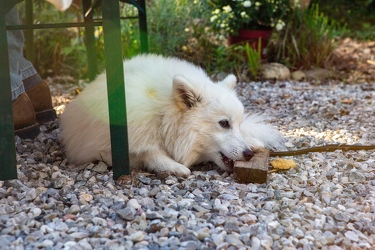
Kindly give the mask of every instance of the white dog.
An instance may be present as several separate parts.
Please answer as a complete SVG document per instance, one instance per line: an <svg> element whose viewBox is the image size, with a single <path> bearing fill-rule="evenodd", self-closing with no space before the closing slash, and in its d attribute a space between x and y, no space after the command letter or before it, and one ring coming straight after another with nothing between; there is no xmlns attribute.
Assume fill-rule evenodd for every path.
<svg viewBox="0 0 375 250"><path fill-rule="evenodd" d="M235 160L248 161L253 157L253 151L262 147L274 147L279 145L281 137L271 126L263 123L259 116L245 116L244 107L237 97L234 88L236 84L236 77L230 74L221 82L213 83L202 69L190 63L174 58L166 58L154 55L142 55L124 62L124 69L126 89L127 114L131 168L144 167L155 172L165 171L178 176L186 176L190 174L189 167L198 163L212 161L224 170L232 172ZM111 151L106 84L106 77L103 73L83 91L77 98L67 105L65 111L61 116L62 140L65 146L68 159L72 162L79 164L97 160L102 160L111 166Z"/></svg>

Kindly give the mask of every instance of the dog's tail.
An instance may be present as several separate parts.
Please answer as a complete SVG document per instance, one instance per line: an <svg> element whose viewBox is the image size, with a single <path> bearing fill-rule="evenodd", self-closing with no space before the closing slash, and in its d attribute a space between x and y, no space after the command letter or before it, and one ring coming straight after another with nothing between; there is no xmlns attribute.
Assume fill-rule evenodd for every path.
<svg viewBox="0 0 375 250"><path fill-rule="evenodd" d="M245 140L252 149L267 148L275 150L285 150L285 141L281 133L277 131L274 127L266 122L266 117L262 115L258 114L247 114L245 118L240 127L243 136Z"/></svg>

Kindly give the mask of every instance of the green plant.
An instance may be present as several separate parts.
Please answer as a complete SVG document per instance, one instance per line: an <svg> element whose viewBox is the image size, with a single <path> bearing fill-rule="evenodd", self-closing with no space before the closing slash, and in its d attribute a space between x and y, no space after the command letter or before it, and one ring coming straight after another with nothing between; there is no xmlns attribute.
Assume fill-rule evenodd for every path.
<svg viewBox="0 0 375 250"><path fill-rule="evenodd" d="M237 71L236 67L238 64L237 62L239 58L237 56L237 52L236 54L237 49L234 47L219 46L213 55L214 60L213 63L214 72L218 73L225 72L230 72Z"/></svg>
<svg viewBox="0 0 375 250"><path fill-rule="evenodd" d="M375 23L375 0L333 0L329 1L323 0L314 0L314 4L315 3L319 4L320 10L332 20L334 20L342 26L346 27L343 34L344 37L349 37L362 40L375 40L375 33L373 27Z"/></svg>
<svg viewBox="0 0 375 250"><path fill-rule="evenodd" d="M210 13L205 2L194 0L193 5L191 0L147 0L149 52L169 56L174 56L188 60L205 68L209 75L220 72L240 74L246 70L246 54L241 46L226 46L223 40L217 39L217 34L210 29ZM70 28L66 29L47 29L35 30L34 43L36 56L35 65L38 71L43 77L59 75L69 75L77 79L87 78L88 69L86 51L84 43L84 28ZM81 9L74 3L65 13L58 12L50 3L43 1L33 1L35 17L34 21L39 23L80 21L82 17ZM122 20L121 29L122 33L123 55L125 59L140 53L140 45L138 23L138 19ZM99 26L95 28L98 67L100 72L104 67L104 47L102 33L103 29ZM137 10L131 5L125 3L120 7L122 16L130 16L136 14ZM99 11L94 17L100 17ZM20 14L25 12L21 9ZM22 9L23 4L19 4Z"/></svg>
<svg viewBox="0 0 375 250"><path fill-rule="evenodd" d="M150 0L148 3L148 28L150 44L150 52L170 56L175 55L180 52L189 40L191 34L190 30L192 25L194 24L194 20L200 16L200 10L197 6L198 2L193 4L188 0L181 0L177 1L167 0Z"/></svg>
<svg viewBox="0 0 375 250"><path fill-rule="evenodd" d="M259 38L258 43L258 48L256 49L253 48L247 43L246 42L245 49L247 57L248 67L253 77L256 79L258 78L258 74L261 66L261 54L262 50L261 43L261 38Z"/></svg>
<svg viewBox="0 0 375 250"><path fill-rule="evenodd" d="M294 9L288 19L286 28L277 34L274 34L268 48L270 57L276 61L284 63L292 67L299 68L324 67L326 62L330 57L335 47L334 36L337 29L337 25L334 21L330 21L324 14L319 11L319 5L313 5L310 9L304 10L297 8Z"/></svg>
<svg viewBox="0 0 375 250"><path fill-rule="evenodd" d="M220 32L236 35L239 29L270 29L275 28L280 31L285 26L285 22L283 21L290 9L290 0L259 0L255 1L243 0L239 0L235 1L231 0L206 0L211 10L211 15L210 19L213 29Z"/></svg>
<svg viewBox="0 0 375 250"><path fill-rule="evenodd" d="M213 61L211 63L211 71L208 73L214 76L223 74L232 73L238 77L239 81L246 80L246 81L259 79L259 72L261 65L261 47L254 49L248 45L244 45L237 45L225 46L218 46L212 54ZM257 45L261 46L261 44Z"/></svg>
<svg viewBox="0 0 375 250"><path fill-rule="evenodd" d="M66 29L46 29L34 30L34 45L35 57L33 63L39 74L43 77L54 75L70 75L77 79L86 78L88 73L86 49L84 43L84 28L70 28ZM34 17L33 23L69 22L82 21L82 10L78 6L74 4L65 12L58 12L50 3L43 1L33 1ZM123 54L124 58L129 58L140 52L139 32L137 19L127 19L121 21L121 26L123 50ZM95 28L96 47L96 51L99 73L104 67L104 44L102 34L103 29L100 26ZM133 16L137 15L136 8L129 4L121 3L121 16ZM21 19L21 23L24 19L24 4L19 4ZM94 14L95 18L100 17L98 13Z"/></svg>
<svg viewBox="0 0 375 250"><path fill-rule="evenodd" d="M76 78L79 78L83 76L87 70L86 66L86 55L85 50L82 44L83 38L83 33L78 29L69 28L71 29L42 29L34 30L34 45L33 49L35 58L27 58L34 61L33 63L39 74L44 77L55 75L69 74ZM75 8L71 8L66 12L59 12L50 4L44 1L33 1L34 15L33 23L66 22L70 22L77 19L81 12ZM25 11L24 8L24 4L19 4L21 23L23 23Z"/></svg>

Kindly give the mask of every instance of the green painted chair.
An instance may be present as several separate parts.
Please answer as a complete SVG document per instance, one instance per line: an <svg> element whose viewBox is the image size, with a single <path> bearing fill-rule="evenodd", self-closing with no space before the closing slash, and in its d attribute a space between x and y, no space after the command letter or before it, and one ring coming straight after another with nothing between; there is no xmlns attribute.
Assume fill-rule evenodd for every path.
<svg viewBox="0 0 375 250"><path fill-rule="evenodd" d="M16 156L12 114L12 106L10 80L7 42L6 29L18 29L31 30L31 32L26 32L26 47L32 48L32 29L51 28L85 27L86 44L88 55L89 73L92 79L97 72L94 39L94 26L103 26L105 64L107 75L107 83L109 107L113 170L114 179L118 179L122 175L129 174L129 156L126 113L125 92L125 84L123 74L122 54L117 52L122 51L121 41L119 0L106 0L102 1L94 0L82 0L82 7L84 15L84 22L70 23L32 24L32 3L31 0L26 0L26 9L31 10L26 12L26 24L18 26L6 26L5 19L5 15L9 9L22 0L10 0L6 1L0 1L0 81L2 85L2 91L0 91L0 180L8 180L17 178ZM141 48L143 52L147 52L148 48L147 39L147 34L146 11L145 0L123 0L123 2L130 3L137 7L139 15L138 16L141 33ZM91 9L101 3L102 13L102 20L93 20ZM31 49L27 53L32 56Z"/></svg>

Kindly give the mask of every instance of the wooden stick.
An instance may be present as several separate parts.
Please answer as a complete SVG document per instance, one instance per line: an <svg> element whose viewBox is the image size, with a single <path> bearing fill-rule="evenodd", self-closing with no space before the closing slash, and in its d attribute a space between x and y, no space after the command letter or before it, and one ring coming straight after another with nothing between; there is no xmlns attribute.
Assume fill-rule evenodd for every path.
<svg viewBox="0 0 375 250"><path fill-rule="evenodd" d="M336 144L329 144L327 145L301 149L297 150L270 152L270 156L273 157L277 156L281 157L286 156L291 156L307 154L311 152L333 152L337 150L347 151L352 150L356 151L361 150L375 150L375 145L356 145Z"/></svg>

